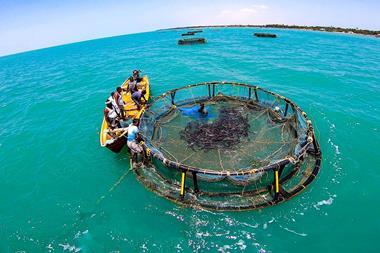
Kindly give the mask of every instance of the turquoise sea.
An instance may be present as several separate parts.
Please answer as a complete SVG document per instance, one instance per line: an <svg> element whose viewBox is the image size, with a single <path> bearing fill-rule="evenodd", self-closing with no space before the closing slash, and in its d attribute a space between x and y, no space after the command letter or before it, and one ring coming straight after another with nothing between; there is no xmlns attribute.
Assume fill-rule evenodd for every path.
<svg viewBox="0 0 380 253"><path fill-rule="evenodd" d="M89 41L23 53L0 58L0 252L282 252L379 252L380 212L380 39L368 37L319 32L288 30L264 30L278 34L278 39L262 39L253 37L253 33L263 29L205 29L201 35L209 40L206 45L177 46L176 41L184 30L157 31ZM286 203L256 211L236 212L214 212L182 208L152 193L137 181L133 173L129 173L129 159L126 152L115 154L99 146L99 131L105 98L136 68L149 76L154 97L169 89L203 81L226 80L256 84L288 97L302 107L313 120L323 153L322 169L317 179L302 193Z"/></svg>

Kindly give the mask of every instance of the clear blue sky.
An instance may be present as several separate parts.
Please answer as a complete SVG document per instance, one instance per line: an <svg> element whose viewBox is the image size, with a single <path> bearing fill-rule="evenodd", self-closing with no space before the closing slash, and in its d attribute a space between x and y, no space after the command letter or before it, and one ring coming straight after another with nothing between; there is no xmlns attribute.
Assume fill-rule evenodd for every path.
<svg viewBox="0 0 380 253"><path fill-rule="evenodd" d="M258 24L277 23L307 25L319 25L363 28L376 30L380 30L380 0L321 0L317 1L295 0L237 0L233 1L229 0L167 0L163 1L143 0L130 1L112 0L62 0L58 1L46 0L0 0L0 56L29 50L97 38L180 26L197 25L228 24Z"/></svg>

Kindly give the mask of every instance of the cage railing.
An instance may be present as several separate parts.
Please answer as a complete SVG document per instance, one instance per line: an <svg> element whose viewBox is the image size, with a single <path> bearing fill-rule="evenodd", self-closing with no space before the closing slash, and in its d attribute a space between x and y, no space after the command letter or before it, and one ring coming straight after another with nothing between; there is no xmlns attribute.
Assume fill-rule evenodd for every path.
<svg viewBox="0 0 380 253"><path fill-rule="evenodd" d="M164 166L181 172L180 197L183 198L185 194L186 176L191 175L192 177L194 192L199 192L198 179L198 174L204 174L213 176L241 176L270 171L274 172L273 187L275 200L279 201L287 196L291 196L299 192L314 179L319 170L321 161L321 153L319 145L315 138L315 134L311 122L304 111L292 101L285 97L272 92L255 85L233 82L207 82L189 85L166 92L154 98L150 104L148 109L143 113L140 123L140 128L145 140L142 145L146 149L149 156L162 162ZM207 101L217 96L222 96L231 97L253 102L266 108L271 108L278 105L281 109L283 117L288 117L295 116L298 124L296 130L300 132L296 135L302 137L300 149L291 156L287 156L268 165L257 168L253 168L244 170L235 170L231 169L218 171L186 165L167 158L162 153L151 141L153 134L152 129L157 118L161 116L177 106L193 102ZM303 185L298 187L291 193L284 192L281 187L281 183L287 178L281 178L283 168L289 164L297 164L303 160L306 154L313 154L316 158L316 164L312 174Z"/></svg>

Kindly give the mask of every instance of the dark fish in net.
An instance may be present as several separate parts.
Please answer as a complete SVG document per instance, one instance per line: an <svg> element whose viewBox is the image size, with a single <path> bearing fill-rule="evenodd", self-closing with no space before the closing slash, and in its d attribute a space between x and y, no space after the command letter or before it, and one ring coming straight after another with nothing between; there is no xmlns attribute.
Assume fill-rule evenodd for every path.
<svg viewBox="0 0 380 253"><path fill-rule="evenodd" d="M201 123L197 121L190 121L187 125L180 133L181 138L185 140L192 149L206 150L224 148L231 148L240 143L243 138L248 138L248 136L250 125L248 121L248 117L243 115L237 108L220 108L218 119L211 123Z"/></svg>

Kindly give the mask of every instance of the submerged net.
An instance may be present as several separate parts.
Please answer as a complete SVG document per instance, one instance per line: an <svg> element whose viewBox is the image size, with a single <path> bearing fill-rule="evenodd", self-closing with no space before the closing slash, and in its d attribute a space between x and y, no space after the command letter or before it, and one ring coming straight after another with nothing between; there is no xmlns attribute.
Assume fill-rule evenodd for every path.
<svg viewBox="0 0 380 253"><path fill-rule="evenodd" d="M239 144L242 138L247 137L250 126L247 115L245 118L238 108L223 108L219 110L219 115L217 119L209 124L208 122L202 123L195 121L190 121L186 126L184 130L180 131L181 138L185 140L190 148L194 151L197 149L206 150L221 148L231 148ZM199 117L206 117L208 114L200 114Z"/></svg>
<svg viewBox="0 0 380 253"><path fill-rule="evenodd" d="M151 166L137 168L135 172L142 183L162 196L182 204L220 210L236 210L252 209L274 204L289 198L299 192L314 179L319 170L321 156L318 143L316 142L311 124L302 110L288 99L257 87L244 84L215 82L193 85L170 91L156 98L141 118L140 128L145 138L144 145L152 159ZM207 113L200 113L200 103L204 103Z"/></svg>

